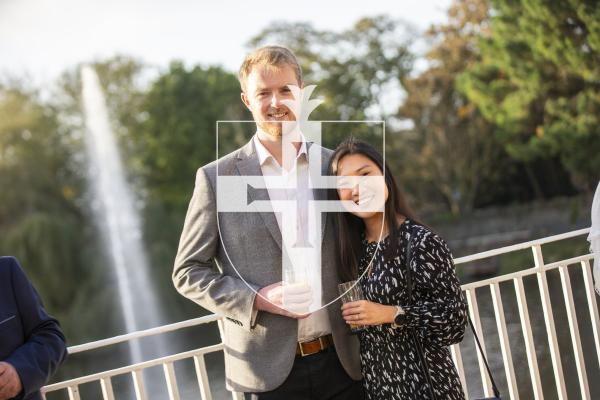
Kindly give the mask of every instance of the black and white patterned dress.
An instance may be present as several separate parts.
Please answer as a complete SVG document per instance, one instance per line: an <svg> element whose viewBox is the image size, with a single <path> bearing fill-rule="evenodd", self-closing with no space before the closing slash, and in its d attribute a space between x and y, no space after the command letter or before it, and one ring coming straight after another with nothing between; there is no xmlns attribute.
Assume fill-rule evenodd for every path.
<svg viewBox="0 0 600 400"><path fill-rule="evenodd" d="M406 324L396 328L389 324L371 326L359 333L361 362L367 400L400 399L431 399L430 391L411 331L407 327L415 327L428 364L436 399L464 399L463 391L448 346L462 340L467 319L466 308L449 249L441 238L426 228L406 219L401 225L399 231L400 238L387 238L380 242L363 243L363 253L359 268L362 275L372 260L372 270L361 278L361 285L366 299L380 304L401 306L406 312ZM413 288L413 305L408 308L404 269L406 246L410 231L413 235L411 247L411 264ZM386 259L383 253L391 240L399 240L400 256L393 259Z"/></svg>

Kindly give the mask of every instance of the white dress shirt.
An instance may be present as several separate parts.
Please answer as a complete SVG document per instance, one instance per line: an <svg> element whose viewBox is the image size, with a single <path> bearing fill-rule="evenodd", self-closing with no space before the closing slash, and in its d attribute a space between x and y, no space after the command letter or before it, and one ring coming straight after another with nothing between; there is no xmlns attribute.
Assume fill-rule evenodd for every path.
<svg viewBox="0 0 600 400"><path fill-rule="evenodd" d="M253 139L263 176L287 176L291 177L297 174L302 177L301 179L308 179L309 174L308 167L310 161L308 157L307 145L304 137L302 137L302 142L291 170L287 171L280 165L258 138L258 134L255 134ZM307 318L298 320L298 342L304 342L331 333L331 328L327 311L323 308L314 312ZM314 199L313 191L310 188L304 189L297 187L290 189L273 189L267 188L269 195L270 201L283 200L295 200L300 202L300 204L307 204L301 200L306 200L310 201ZM308 237L306 232L308 228L306 225L308 209L302 207L297 211L301 214L297 225L298 237ZM282 228L282 218L281 213L275 213L280 232Z"/></svg>

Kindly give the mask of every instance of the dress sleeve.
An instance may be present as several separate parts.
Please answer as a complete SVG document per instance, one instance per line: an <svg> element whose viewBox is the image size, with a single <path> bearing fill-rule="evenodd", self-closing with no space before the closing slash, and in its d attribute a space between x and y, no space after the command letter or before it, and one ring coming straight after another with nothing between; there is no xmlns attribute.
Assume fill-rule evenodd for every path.
<svg viewBox="0 0 600 400"><path fill-rule="evenodd" d="M402 306L406 314L405 326L416 328L420 328L421 334L430 341L435 342L445 346L460 342L464 336L465 327L467 320L467 310L462 291L456 273L451 253L446 243L438 236L428 231L417 243L412 245L411 267L413 283L413 301L411 306Z"/></svg>

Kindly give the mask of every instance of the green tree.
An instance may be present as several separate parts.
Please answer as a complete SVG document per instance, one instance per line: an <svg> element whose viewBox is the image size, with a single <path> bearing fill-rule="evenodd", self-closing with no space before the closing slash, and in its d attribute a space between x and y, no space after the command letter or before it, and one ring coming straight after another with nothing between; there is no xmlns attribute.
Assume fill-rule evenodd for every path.
<svg viewBox="0 0 600 400"><path fill-rule="evenodd" d="M101 294L95 300L96 307L91 306L89 293L96 291L99 295L103 278L93 266L98 266L90 256L88 241L93 241L93 233L87 222L83 200L84 195L82 169L76 154L79 150L78 142L60 121L59 112L53 105L42 103L34 90L26 89L20 84L0 84L0 185L3 189L0 204L0 254L17 256L42 296L47 307L62 323L70 341L79 341L99 334L91 310L98 310L103 303Z"/></svg>
<svg viewBox="0 0 600 400"><path fill-rule="evenodd" d="M135 144L142 175L149 194L170 209L180 214L186 210L196 169L216 158L216 126L218 120L252 120L240 99L239 83L234 75L217 67L204 68L197 66L188 70L181 63L173 62L165 73L159 76L152 84L143 101L141 122L133 127L131 137Z"/></svg>
<svg viewBox="0 0 600 400"><path fill-rule="evenodd" d="M120 148L125 159L129 164L130 173L135 171L136 165L132 164L137 160L135 156L137 150L129 130L136 126L143 119L142 106L149 85L148 81L149 67L140 60L124 55L117 55L108 59L94 62L92 65L98 75L107 102L107 106L113 121L112 127L119 140ZM135 183L136 174L131 174L130 179Z"/></svg>
<svg viewBox="0 0 600 400"><path fill-rule="evenodd" d="M412 67L413 57L408 48L413 36L409 33L412 29L408 24L384 16L362 18L349 29L339 32L315 29L310 23L277 23L262 31L248 42L248 47L253 48L272 43L284 45L292 50L297 56L302 67L306 84L317 84L315 96L325 100L310 117L315 120L387 120L393 117L395 109L389 106L389 94L401 92L402 82ZM328 147L334 147L344 138L352 133L362 138L376 142L381 142L381 125L377 126L338 123L325 125L323 129L323 143Z"/></svg>
<svg viewBox="0 0 600 400"><path fill-rule="evenodd" d="M479 190L484 180L490 180L499 172L496 168L502 154L493 135L493 126L482 117L475 105L455 88L456 77L479 58L476 45L479 37L487 29L489 8L486 0L457 0L449 9L447 23L429 28L426 36L433 44L426 56L429 67L417 76L405 81L407 96L399 111L399 116L411 120L415 126L404 135L411 143L408 151L404 152L407 161L406 166L410 186L423 198L433 195L442 198L453 214L469 211L474 207Z"/></svg>
<svg viewBox="0 0 600 400"><path fill-rule="evenodd" d="M217 120L253 120L240 100L240 88L236 76L218 67L200 67L186 68L182 63L173 62L168 69L151 82L138 106L133 107L138 116L128 122L127 135L134 151L130 154L130 163L143 188L141 193L145 206L145 228L146 242L156 275L164 283L161 288L167 301L175 303L181 318L197 313L197 307L176 294L170 281L170 271L176 252L182 224L193 189L196 169L216 159L217 155L216 146ZM244 130L255 127L249 124L224 124L219 125L219 142L230 143L229 147L220 146L219 157L248 141Z"/></svg>
<svg viewBox="0 0 600 400"><path fill-rule="evenodd" d="M173 318L178 319L197 313L197 309L175 292L170 281L170 272L176 251L182 223L193 188L196 168L216 159L216 121L221 120L251 120L240 99L240 89L235 75L225 71L219 67L200 67L186 68L181 62L173 62L166 71L159 72L157 76L141 61L123 55L93 62L103 88L111 120L111 127L117 135L130 182L134 186L143 206L144 238L151 262L150 266L161 301L174 311ZM57 96L63 110L69 110L69 119L73 130L83 132L83 118L80 102L81 85L78 67L62 76L63 96ZM245 142L243 125L225 124L219 130L220 138L235 148ZM221 156L227 149L220 149Z"/></svg>
<svg viewBox="0 0 600 400"><path fill-rule="evenodd" d="M572 182L581 189L592 190L600 176L600 2L578 0L558 1L529 0L520 2L508 0L492 0L493 13L490 33L483 36L479 44L482 59L460 77L459 84L461 89L477 106L486 119L496 126L496 134L512 157L529 163L536 160L550 160L558 158L570 174Z"/></svg>

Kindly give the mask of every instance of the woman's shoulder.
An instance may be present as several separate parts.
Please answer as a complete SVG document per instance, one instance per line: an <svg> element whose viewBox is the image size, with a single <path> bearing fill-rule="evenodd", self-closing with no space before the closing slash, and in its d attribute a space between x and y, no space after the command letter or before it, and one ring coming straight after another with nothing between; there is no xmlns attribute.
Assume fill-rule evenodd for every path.
<svg viewBox="0 0 600 400"><path fill-rule="evenodd" d="M410 233L412 240L412 247L415 247L423 249L434 248L442 248L449 251L446 241L438 234L428 227L420 223L408 219L405 223Z"/></svg>

